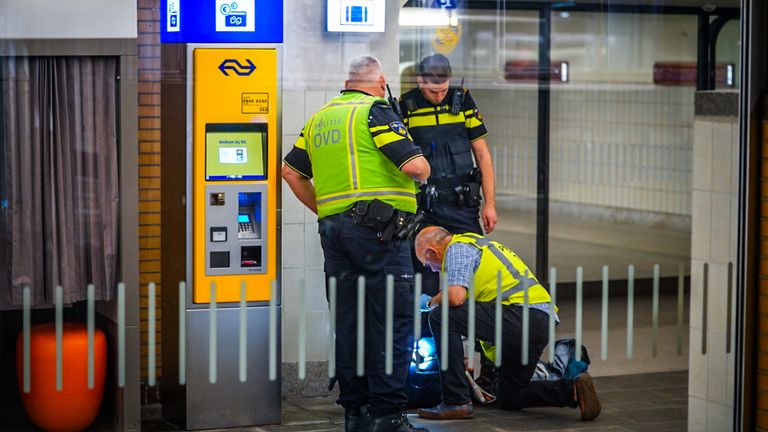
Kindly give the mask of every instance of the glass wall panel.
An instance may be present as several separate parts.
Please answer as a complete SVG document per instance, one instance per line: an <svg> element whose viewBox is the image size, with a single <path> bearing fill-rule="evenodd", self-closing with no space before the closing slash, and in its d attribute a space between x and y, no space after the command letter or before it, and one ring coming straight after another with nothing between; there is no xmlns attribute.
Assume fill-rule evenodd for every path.
<svg viewBox="0 0 768 432"><path fill-rule="evenodd" d="M740 55L740 22L736 19L732 19L724 24L717 38L716 45L716 62L718 66L718 74L716 84L718 89L728 89L735 90L739 88L741 72Z"/></svg>
<svg viewBox="0 0 768 432"><path fill-rule="evenodd" d="M678 383L684 396L664 402L687 407L687 426L692 429L729 430L733 380L716 378L706 369L713 367L727 377L732 369L733 266L735 261L738 128L736 113L713 119L711 113L697 110L697 100L707 95L697 91L707 73L705 61L714 58L712 88L735 94L740 85L739 24L737 10L724 7L713 12L691 7L689 2L620 2L597 6L579 2L409 2L400 12L400 59L404 88L418 60L434 52L444 52L454 65L454 86L463 77L486 120L494 163L500 225L490 236L517 251L531 268L536 268L536 248L547 241L550 292L557 290L560 322L555 338L576 337L589 349L592 375L637 375L640 381L659 378ZM536 232L537 180L549 177L549 232ZM541 88L539 60L549 45L550 83ZM549 149L549 168L547 174L536 169L539 145ZM539 103L550 103L543 126L549 136L539 134ZM551 32L539 33L543 25L540 12L547 11ZM459 9L440 9L436 4L459 3ZM713 416L715 404L727 416Z"/></svg>
<svg viewBox="0 0 768 432"><path fill-rule="evenodd" d="M688 361L682 354L687 348L687 327L679 327L677 296L678 276L688 277L690 257L694 103L697 56L697 16L648 13L556 12L552 14L552 58L570 64L571 80L563 85L552 85L551 142L551 196L550 265L556 268L565 298L575 291L577 268L582 268L586 311L583 330L585 343L609 361L600 363L601 371L619 374L685 369ZM637 312L631 362L627 357L627 303L629 267L633 266L636 294L633 310ZM609 280L607 311L602 308L603 279ZM571 316L571 300L563 300L564 317ZM659 340L658 329L668 329L667 336L682 335ZM654 297L654 269L661 297ZM566 334L576 330L569 322L562 330ZM603 334L604 320L608 320L607 336ZM686 72L690 74L687 81L678 79Z"/></svg>
<svg viewBox="0 0 768 432"><path fill-rule="evenodd" d="M573 280L576 266L584 266L586 280L600 280L602 264L610 265L625 275L628 264L635 264L638 277L650 277L653 264L664 262L663 275L676 275L678 263L688 260L690 254L691 170L695 82L678 85L662 85L655 83L654 71L678 64L688 64L695 72L697 20L695 16L581 13L563 13L553 14L552 56L570 64L571 82L552 87L551 152L551 196L552 200L551 265L558 267L565 280ZM572 253L575 246L580 250L576 262Z"/></svg>
<svg viewBox="0 0 768 432"><path fill-rule="evenodd" d="M533 269L535 265L536 156L537 152L538 92L536 70L539 52L539 11L506 10L502 2L490 9L472 9L470 4L465 8L450 10L435 8L405 7L400 12L400 55L403 92L414 87L414 66L426 56L436 53L444 53L451 63L453 76L451 85L458 86L463 82L476 104L488 131L487 140L494 164L498 223L490 236L512 247ZM524 72L514 77L509 72L513 66Z"/></svg>

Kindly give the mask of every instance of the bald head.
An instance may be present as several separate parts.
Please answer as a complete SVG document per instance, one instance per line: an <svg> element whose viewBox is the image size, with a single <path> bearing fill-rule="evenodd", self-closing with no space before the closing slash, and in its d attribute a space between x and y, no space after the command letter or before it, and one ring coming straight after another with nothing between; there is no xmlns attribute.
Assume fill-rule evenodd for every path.
<svg viewBox="0 0 768 432"><path fill-rule="evenodd" d="M418 260L434 271L439 271L442 265L442 261L445 254L445 251L453 236L451 233L444 228L437 226L429 226L420 231L416 238L414 247Z"/></svg>
<svg viewBox="0 0 768 432"><path fill-rule="evenodd" d="M385 93L385 85L386 83L379 60L372 56L359 56L351 62L349 68L348 78L345 84L345 89L352 90L360 90L375 96L384 97Z"/></svg>

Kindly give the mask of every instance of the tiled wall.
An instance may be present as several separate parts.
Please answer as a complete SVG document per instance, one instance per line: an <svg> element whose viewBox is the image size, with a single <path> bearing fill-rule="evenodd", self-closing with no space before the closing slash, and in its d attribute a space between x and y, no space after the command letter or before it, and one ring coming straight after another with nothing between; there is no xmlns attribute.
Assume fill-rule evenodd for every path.
<svg viewBox="0 0 768 432"><path fill-rule="evenodd" d="M283 312L283 363L290 363L298 361L298 347L297 343L298 321L301 283L305 284L307 299L305 304L307 329L307 361L328 361L329 324L327 301L325 297L325 289L323 267L324 261L318 231L317 215L310 211L297 200L288 187L284 184L282 202L282 246L283 302L285 306ZM283 94L284 109L283 126L283 156L291 149L307 119L339 92L285 90Z"/></svg>
<svg viewBox="0 0 768 432"><path fill-rule="evenodd" d="M556 202L573 203L628 210L688 216L691 212L691 177L694 89L690 87L667 87L639 84L574 84L554 85L551 92L550 161L551 199ZM494 155L498 195L533 199L536 195L537 120L538 91L530 85L505 85L497 88L475 88L471 90L489 129L488 140Z"/></svg>
<svg viewBox="0 0 768 432"><path fill-rule="evenodd" d="M691 294L690 318L689 399L688 431L723 431L731 429L733 404L734 368L733 343L728 351L727 340L733 337L733 328L727 321L729 263L736 263L737 238L739 126L736 117L697 117L694 123L693 160ZM705 288L704 264L709 267ZM731 293L731 305L735 304ZM735 279L735 270L730 276Z"/></svg>

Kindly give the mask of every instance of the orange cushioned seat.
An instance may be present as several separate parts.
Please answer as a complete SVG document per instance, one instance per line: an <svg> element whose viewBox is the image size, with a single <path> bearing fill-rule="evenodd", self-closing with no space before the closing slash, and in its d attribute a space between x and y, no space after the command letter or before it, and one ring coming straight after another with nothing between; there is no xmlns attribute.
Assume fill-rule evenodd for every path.
<svg viewBox="0 0 768 432"><path fill-rule="evenodd" d="M104 333L96 328L94 332L94 388L89 390L87 378L88 357L87 350L87 328L84 324L67 323L63 324L62 347L62 390L56 391L56 341L55 326L51 324L32 325L30 339L30 393L23 393L23 334L19 334L16 347L17 373L19 389L24 406L31 420L39 427L47 431L58 432L80 431L90 425L98 414L104 390L106 367L106 339Z"/></svg>

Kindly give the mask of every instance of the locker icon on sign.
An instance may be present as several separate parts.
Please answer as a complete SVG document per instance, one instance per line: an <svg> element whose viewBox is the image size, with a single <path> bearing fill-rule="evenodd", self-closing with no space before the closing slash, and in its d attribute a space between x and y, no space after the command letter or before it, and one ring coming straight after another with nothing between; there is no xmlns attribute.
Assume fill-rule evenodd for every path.
<svg viewBox="0 0 768 432"><path fill-rule="evenodd" d="M371 2L361 1L350 1L344 3L343 13L341 20L341 25L373 25L373 21L371 13Z"/></svg>
<svg viewBox="0 0 768 432"><path fill-rule="evenodd" d="M346 19L348 23L362 24L368 22L368 8L364 6L347 6L346 11Z"/></svg>

